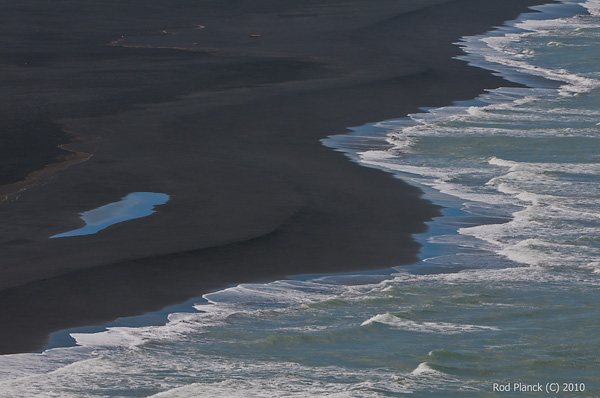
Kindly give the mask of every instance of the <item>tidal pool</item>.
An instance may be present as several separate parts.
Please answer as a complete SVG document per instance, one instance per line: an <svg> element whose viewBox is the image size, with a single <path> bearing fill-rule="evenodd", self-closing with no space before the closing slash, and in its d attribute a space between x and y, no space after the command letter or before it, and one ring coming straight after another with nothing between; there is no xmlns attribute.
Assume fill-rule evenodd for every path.
<svg viewBox="0 0 600 398"><path fill-rule="evenodd" d="M163 193L143 192L135 192L127 195L118 202L111 203L98 208L81 213L81 219L87 223L84 227L52 236L49 238L59 238L93 234L114 224L134 219L148 216L155 212L154 207L165 204L169 199L169 195Z"/></svg>

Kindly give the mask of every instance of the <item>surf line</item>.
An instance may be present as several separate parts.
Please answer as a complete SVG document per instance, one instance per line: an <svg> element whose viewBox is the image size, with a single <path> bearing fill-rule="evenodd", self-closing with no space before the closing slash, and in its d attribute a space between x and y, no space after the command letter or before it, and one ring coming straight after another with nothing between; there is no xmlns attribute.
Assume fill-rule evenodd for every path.
<svg viewBox="0 0 600 398"><path fill-rule="evenodd" d="M134 219L145 217L150 215L156 211L153 207L165 204L169 199L169 195L163 193L143 192L133 192L124 197L118 202L113 202L95 209L84 212L80 214L81 219L87 223L84 227L52 236L49 238L60 238L94 234L112 225Z"/></svg>

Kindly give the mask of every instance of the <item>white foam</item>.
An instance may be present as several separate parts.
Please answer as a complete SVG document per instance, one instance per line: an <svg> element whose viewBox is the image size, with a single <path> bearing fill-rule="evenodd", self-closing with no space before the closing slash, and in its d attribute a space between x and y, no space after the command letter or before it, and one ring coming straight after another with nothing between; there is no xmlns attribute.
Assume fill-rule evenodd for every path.
<svg viewBox="0 0 600 398"><path fill-rule="evenodd" d="M600 274L600 261L594 261L587 264L587 267L591 269L594 273L599 274Z"/></svg>
<svg viewBox="0 0 600 398"><path fill-rule="evenodd" d="M495 157L493 157L489 159L488 163L492 165L502 166L504 167L508 167L512 169L519 165L519 163L514 161L505 160Z"/></svg>
<svg viewBox="0 0 600 398"><path fill-rule="evenodd" d="M488 161L489 164L503 167L507 167L512 171L528 171L534 173L541 174L551 172L556 172L574 174L588 174L595 175L600 173L600 163L547 163L541 162L537 163L527 162L521 162L506 160L495 157L491 157Z"/></svg>
<svg viewBox="0 0 600 398"><path fill-rule="evenodd" d="M361 156L361 161L366 162L377 162L395 158L394 154L386 149L385 151L379 150L372 150L368 151L360 152L357 154Z"/></svg>
<svg viewBox="0 0 600 398"><path fill-rule="evenodd" d="M558 282L573 286L600 286L600 280L595 276L591 276L585 273L580 273L575 270L569 273L555 271L542 266L519 266L510 268L490 269L486 268L482 269L471 269L453 273L421 275L411 275L400 272L395 274L395 278L387 282L391 285L407 283L419 284L428 283L439 283L447 285L462 285L468 283L480 283L489 286L493 283L498 285L506 283L526 283L545 284L551 282L558 283Z"/></svg>
<svg viewBox="0 0 600 398"><path fill-rule="evenodd" d="M498 63L509 67L514 70L518 70L532 75L541 77L552 80L556 80L564 82L559 91L559 94L565 96L584 93L600 87L600 81L575 74L562 69L551 69L529 64L523 61L507 58L503 55L490 55L486 55L486 60L491 63Z"/></svg>
<svg viewBox="0 0 600 398"><path fill-rule="evenodd" d="M514 245L508 246L499 251L499 254L504 255L511 260L519 263L535 265L544 265L553 258L547 255L547 252L539 249L540 246L548 248L552 246L548 243L538 239L526 239L519 242Z"/></svg>
<svg viewBox="0 0 600 398"><path fill-rule="evenodd" d="M531 264L555 264L566 259L564 253L535 251L526 244L519 246L519 242L544 233L556 235L556 223L569 223L565 230L581 234L590 232L575 222L596 221L600 216L594 201L589 199L600 193L600 187L585 181L578 182L570 176L594 176L600 173L600 163L528 162L503 159L498 156L489 157L479 169L472 166L478 163L420 157L422 143L408 156L398 155L395 147L388 151L366 151L359 154L361 163L394 172L411 181L466 201L463 205L468 206L474 202L495 206L490 215L513 215L514 221L501 225L459 230L462 235L468 234L497 246L494 251L514 261ZM431 110L424 114L410 115L416 126L408 126L405 119L397 129L392 121L386 125L392 130L390 144L397 140L403 142L402 135L408 135L415 142L425 137L455 137L467 136L486 137L501 136L538 138L580 136L597 137L595 129L569 128L570 124L585 121L594 125L600 113L594 110L544 107L533 106L534 98L551 97L551 89L499 89L497 93L485 95L492 104L481 107L451 107ZM539 128L537 121L548 124L548 113L556 121L563 123L568 127ZM465 178L476 180L487 178L485 186L464 185ZM574 256L578 259L568 263L581 264L593 253L588 251ZM476 123L493 124L502 123L505 127L480 127ZM573 239L570 235L559 236L564 240ZM526 129L518 123L533 126ZM559 241L555 243L564 250ZM445 149L451 150L446 143Z"/></svg>
<svg viewBox="0 0 600 398"><path fill-rule="evenodd" d="M416 369L411 372L410 373L411 376L419 376L442 375L442 372L436 370L432 368L430 364L427 362L421 362L416 368Z"/></svg>
<svg viewBox="0 0 600 398"><path fill-rule="evenodd" d="M242 316L255 316L268 311L288 311L294 308L300 308L312 303L316 303L339 297L361 295L379 287L381 283L348 286L332 283L319 282L315 280L300 281L290 280L280 280L267 283L243 284L204 295L203 297L207 302L193 306L200 312L192 313L170 313L166 325L139 327L112 327L103 332L89 333L75 333L71 334L79 346L100 350L131 349L151 341L172 341L184 338L191 333L197 333L212 327L225 324L231 318Z"/></svg>
<svg viewBox="0 0 600 398"><path fill-rule="evenodd" d="M348 368L326 367L312 368L289 363L274 363L269 366L265 364L259 373L257 368L256 377L250 378L233 377L217 382L194 383L152 395L148 398L229 397L323 397L377 397L383 394L387 395L410 394L419 389L441 385L453 380L447 377L428 378L425 382L421 379L427 372L423 366L423 371L400 376L395 375L384 369L359 371ZM341 375L354 379L353 383L337 382ZM436 372L432 370L428 376L442 376L441 372ZM319 379L313 376L320 375Z"/></svg>
<svg viewBox="0 0 600 398"><path fill-rule="evenodd" d="M535 55L534 49L522 47L528 38L560 35L568 35L570 31L576 34L580 28L600 26L597 22L577 16L567 18L541 19L535 18L512 22L510 32L502 28L497 28L495 33L465 38L458 43L468 55L462 58L473 64L502 73L508 76L517 71L526 74L564 82L565 83L559 90L559 95L568 96L583 93L600 87L600 80L568 71L563 68L548 68L533 64L528 60ZM597 0L592 0L584 4L593 15L598 8ZM562 44L552 40L550 43Z"/></svg>
<svg viewBox="0 0 600 398"><path fill-rule="evenodd" d="M450 173L448 171L444 171L437 168L420 166L415 166L409 165L393 162L385 162L383 157L381 161L377 160L361 160L361 164L362 163L369 165L375 166L389 170L393 172L399 172L417 175L417 176L434 177L440 179L445 179L449 178ZM371 159L375 159L372 156Z"/></svg>
<svg viewBox="0 0 600 398"><path fill-rule="evenodd" d="M144 339L138 334L139 330L128 328L111 328L108 330L103 332L91 333L72 333L71 335L76 341L78 345L90 347L121 347L132 348L143 343ZM135 334L126 332L129 330L133 331Z"/></svg>
<svg viewBox="0 0 600 398"><path fill-rule="evenodd" d="M0 385L0 396L8 398L38 396L78 397L87 394L101 394L106 390L118 396L121 388L125 393L132 390L155 391L155 397L224 396L325 396L375 396L384 392L389 395L421 391L433 391L465 384L465 380L457 380L446 374L432 369L430 363L424 363L413 370L407 369L405 373L379 368L358 368L338 366L309 366L296 363L233 355L208 355L195 343L205 338L203 334L175 337L170 334L177 322L182 326L191 324L193 329L199 324L208 327L223 316L231 316L233 301L222 300L198 308L225 308L221 313L217 310L194 314L175 314L170 317L171 322L165 326L130 329L130 333L147 338L147 344L132 350L106 351L98 344L100 356L70 365L49 373L16 380L10 379ZM445 289L455 283L463 291L471 283L497 287L504 283L512 286L516 283L543 284L552 281L576 281L578 287L589 285L598 286L598 278L582 280L580 274L551 272L541 267L524 267L515 269L487 270L469 270L453 274L421 275L399 274L384 282L347 289L339 286L331 286L334 300L360 301L361 306L348 302L350 317L357 310L372 308L373 299L379 306L383 298L393 297L398 301L397 292L406 292L400 303L421 291L424 298L430 288L441 289L439 298L448 299ZM453 334L495 331L497 327L443 322L417 321L401 318L388 312L376 315L363 324L379 322L396 329L431 334ZM307 289L328 290L328 285L310 282L306 285ZM253 291L260 290L258 283L251 289L238 290L239 296L246 292L249 297L255 297ZM278 283L273 286L265 285L265 291L276 292L283 284ZM417 297L413 303L420 302L414 309L429 307ZM237 312L251 315L243 304ZM320 320L330 313L328 309L318 315ZM296 282L291 285L298 289L305 282ZM232 317L231 322L239 321L240 317ZM296 308L311 309L301 304ZM491 305L506 305L502 301ZM227 333L228 327L218 333ZM233 299L229 294L222 298ZM264 315L256 312L257 317Z"/></svg>
<svg viewBox="0 0 600 398"><path fill-rule="evenodd" d="M432 368L431 367L428 362L421 362L416 369L411 372L412 377L413 376L419 376L427 374L427 375L434 374L438 374L442 373Z"/></svg>
<svg viewBox="0 0 600 398"><path fill-rule="evenodd" d="M486 330L498 330L497 328L488 326L466 325L442 322L416 322L411 320L398 317L389 313L384 313L372 317L362 323L361 326L366 326L375 323L383 324L394 327L394 328L413 332L449 334L455 334L469 332L474 332Z"/></svg>
<svg viewBox="0 0 600 398"><path fill-rule="evenodd" d="M75 362L87 359L93 354L93 350L82 347L70 347L66 348L56 348L48 350L42 353L31 353L4 355L0 356L0 391L3 382L20 379L40 374L48 373L57 369Z"/></svg>
<svg viewBox="0 0 600 398"><path fill-rule="evenodd" d="M233 305L241 310L252 310L278 308L282 306L299 305L325 300L334 296L344 293L348 289L347 287L309 281L302 281L284 280L261 284L242 284L202 296L209 302L221 308L229 305ZM197 309L205 311L211 311L207 305L196 305Z"/></svg>
<svg viewBox="0 0 600 398"><path fill-rule="evenodd" d="M581 4L588 9L588 11L591 15L596 16L600 16L600 2L597 0L588 0Z"/></svg>
<svg viewBox="0 0 600 398"><path fill-rule="evenodd" d="M431 182L425 181L423 183L434 188L444 194L450 195L465 200L487 204L500 205L505 205L508 201L507 197L493 192L478 192L471 188L458 184L449 183L439 180Z"/></svg>

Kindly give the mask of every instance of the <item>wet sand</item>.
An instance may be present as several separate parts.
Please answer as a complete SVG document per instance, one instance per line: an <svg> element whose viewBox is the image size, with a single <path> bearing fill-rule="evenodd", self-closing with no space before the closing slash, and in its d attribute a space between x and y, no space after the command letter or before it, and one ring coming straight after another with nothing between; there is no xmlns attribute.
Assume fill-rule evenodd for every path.
<svg viewBox="0 0 600 398"><path fill-rule="evenodd" d="M296 274L378 269L416 262L420 246L411 237L426 229L424 222L438 215L439 208L422 198L419 190L380 171L359 166L318 142L328 135L345 133L347 127L403 116L422 108L473 98L485 89L509 84L502 79L453 59L461 50L451 43L515 17L537 1L413 0L327 0L183 1L153 1L85 3L31 1L29 5L7 5L8 23L1 29L9 44L1 68L6 109L0 121L4 127L1 183L0 268L0 353L32 351L44 347L51 332L77 326L101 324L114 319L156 310L234 283L270 280ZM116 224L93 235L54 239L48 237L84 226L78 214L117 201L131 192L167 193L171 199L151 216Z"/></svg>

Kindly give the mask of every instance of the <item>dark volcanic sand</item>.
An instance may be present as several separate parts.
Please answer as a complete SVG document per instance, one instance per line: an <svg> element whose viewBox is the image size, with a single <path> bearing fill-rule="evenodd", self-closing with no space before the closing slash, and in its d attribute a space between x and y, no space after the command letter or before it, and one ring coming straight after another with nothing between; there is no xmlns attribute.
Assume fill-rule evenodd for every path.
<svg viewBox="0 0 600 398"><path fill-rule="evenodd" d="M31 351L43 347L50 332L71 327L103 323L116 318L152 311L233 283L278 279L292 274L377 269L416 262L419 247L410 236L425 230L424 222L438 214L438 208L420 198L420 191L380 171L359 166L320 144L319 139L344 132L346 127L403 116L424 106L441 106L456 100L473 98L484 90L508 83L451 58L461 51L451 43L517 16L537 0L322 0L66 1L1 2L3 13L0 31L5 45L0 52L2 92L0 183L13 183L57 160L70 160L2 190L4 195L22 190L0 204L0 251L0 353ZM172 199L152 216L118 224L91 236L55 239L50 236L83 226L77 214L107 204L135 191L167 192Z"/></svg>

